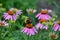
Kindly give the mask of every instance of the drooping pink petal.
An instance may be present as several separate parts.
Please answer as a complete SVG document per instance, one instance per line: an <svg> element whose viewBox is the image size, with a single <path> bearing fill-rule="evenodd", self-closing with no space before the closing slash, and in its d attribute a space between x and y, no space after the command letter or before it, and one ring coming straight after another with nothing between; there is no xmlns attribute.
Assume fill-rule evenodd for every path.
<svg viewBox="0 0 60 40"><path fill-rule="evenodd" d="M38 16L37 14L38 20L40 19L44 19L48 20L52 18L47 14L39 14Z"/></svg>
<svg viewBox="0 0 60 40"><path fill-rule="evenodd" d="M18 19L17 18L16 15L13 15L12 18L14 20Z"/></svg>
<svg viewBox="0 0 60 40"><path fill-rule="evenodd" d="M43 25L39 23L35 26L38 30L38 28L42 29Z"/></svg>
<svg viewBox="0 0 60 40"><path fill-rule="evenodd" d="M21 32L24 32L26 28L27 27L23 28Z"/></svg>
<svg viewBox="0 0 60 40"><path fill-rule="evenodd" d="M60 31L60 24L58 30Z"/></svg>
<svg viewBox="0 0 60 40"><path fill-rule="evenodd" d="M36 33L37 33L36 29L33 27L34 28L29 28L25 27L21 32L25 33L30 36L35 34Z"/></svg>
<svg viewBox="0 0 60 40"><path fill-rule="evenodd" d="M55 23L53 27L54 31L57 31L59 27L60 26L56 24Z"/></svg>
<svg viewBox="0 0 60 40"><path fill-rule="evenodd" d="M30 30L30 35L34 35L35 34L33 30L31 28Z"/></svg>
<svg viewBox="0 0 60 40"><path fill-rule="evenodd" d="M24 30L23 33L27 33L28 29L29 28L24 28L26 29L22 29Z"/></svg>
<svg viewBox="0 0 60 40"><path fill-rule="evenodd" d="M46 18L47 20L51 19L51 15L50 17L47 13Z"/></svg>
<svg viewBox="0 0 60 40"><path fill-rule="evenodd" d="M40 14L39 12L36 16L36 18L40 16Z"/></svg>
<svg viewBox="0 0 60 40"><path fill-rule="evenodd" d="M38 18L38 20L41 19L45 19L45 15L40 15Z"/></svg>
<svg viewBox="0 0 60 40"><path fill-rule="evenodd" d="M4 19L6 19L10 20L11 18L11 16L9 15Z"/></svg>
<svg viewBox="0 0 60 40"><path fill-rule="evenodd" d="M44 28L42 29L46 29L47 30L48 29L48 25L46 25L42 27Z"/></svg>
<svg viewBox="0 0 60 40"><path fill-rule="evenodd" d="M30 35L30 29L28 29L27 34L28 35Z"/></svg>
<svg viewBox="0 0 60 40"><path fill-rule="evenodd" d="M22 10L17 10L16 13L16 15L18 15L22 14Z"/></svg>
<svg viewBox="0 0 60 40"><path fill-rule="evenodd" d="M37 31L33 26L32 30L37 33Z"/></svg>
<svg viewBox="0 0 60 40"><path fill-rule="evenodd" d="M4 14L3 16L5 19L8 15L9 14Z"/></svg>
<svg viewBox="0 0 60 40"><path fill-rule="evenodd" d="M15 14L11 15L7 14L9 13L4 13L3 17L4 17L5 20L16 20L17 18L17 16Z"/></svg>

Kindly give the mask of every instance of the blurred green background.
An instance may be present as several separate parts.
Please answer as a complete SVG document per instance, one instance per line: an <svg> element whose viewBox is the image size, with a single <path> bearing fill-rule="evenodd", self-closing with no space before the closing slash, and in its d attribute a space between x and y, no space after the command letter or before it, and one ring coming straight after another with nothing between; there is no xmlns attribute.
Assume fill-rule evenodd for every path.
<svg viewBox="0 0 60 40"><path fill-rule="evenodd" d="M53 15L55 14L58 15L58 19L60 19L60 0L0 0L0 2L2 5L3 6L0 5L0 7L6 8L6 11L11 8L16 8L21 9L24 15L28 15L26 13L26 9L31 8L39 10L37 11L38 13L41 9L45 8L53 10L52 16ZM28 37L24 34L23 34L19 31L22 29L19 29L18 28L22 27L19 23L20 19L19 21L16 21L16 22L13 26L13 30L15 27L14 26L20 26L17 28L15 29L18 29L19 30L15 30L14 32L14 30L9 32L5 30L7 29L3 28L0 27L0 30L3 30L1 31L0 32L0 40L41 40L39 39L44 40L49 40L47 39L48 37L44 39L42 38L44 38L43 35L47 35L48 36L47 34L49 33L46 31L41 32L40 35L42 35L42 37L37 34L33 36L29 37ZM56 39L59 40L60 40L60 38ZM39 32L40 32L40 31L39 30ZM42 34L43 33L45 34ZM60 34L60 33L59 32L59 34Z"/></svg>
<svg viewBox="0 0 60 40"><path fill-rule="evenodd" d="M55 11L55 12L59 17L60 13L60 0L0 0L0 4L1 3L4 5L2 7L6 8L7 10L11 8L17 8L23 10L25 12L26 9L30 8L34 8L38 9L38 11L43 8L51 9Z"/></svg>

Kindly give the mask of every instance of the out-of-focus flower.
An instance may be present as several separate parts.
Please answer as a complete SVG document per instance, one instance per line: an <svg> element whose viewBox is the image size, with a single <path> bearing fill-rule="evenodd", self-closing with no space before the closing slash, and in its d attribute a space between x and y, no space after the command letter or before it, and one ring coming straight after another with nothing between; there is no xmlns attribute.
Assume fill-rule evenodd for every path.
<svg viewBox="0 0 60 40"><path fill-rule="evenodd" d="M51 13L52 11L53 10L48 10L48 13Z"/></svg>
<svg viewBox="0 0 60 40"><path fill-rule="evenodd" d="M8 26L8 23L4 21L1 21L0 19L0 26Z"/></svg>
<svg viewBox="0 0 60 40"><path fill-rule="evenodd" d="M50 20L51 18L52 17L48 15L48 10L46 9L42 9L41 12L36 15L36 19L37 17L39 21L39 19L43 19Z"/></svg>
<svg viewBox="0 0 60 40"><path fill-rule="evenodd" d="M38 10L32 9L27 9L26 11L29 13L34 13Z"/></svg>
<svg viewBox="0 0 60 40"><path fill-rule="evenodd" d="M22 10L17 10L16 13L16 15L21 15L22 14Z"/></svg>
<svg viewBox="0 0 60 40"><path fill-rule="evenodd" d="M38 29L38 28L42 29L46 29L47 30L48 29L48 25L46 20L45 19L41 19L41 21L40 19L38 25L37 23L35 27ZM47 24L43 25L44 21L46 23Z"/></svg>
<svg viewBox="0 0 60 40"><path fill-rule="evenodd" d="M49 37L52 39L57 39L58 37L58 35L54 33L49 33Z"/></svg>
<svg viewBox="0 0 60 40"><path fill-rule="evenodd" d="M33 25L30 20L27 20L26 23L25 27L23 28L21 32L25 33L30 36L35 34L36 32L37 34L37 30L33 27Z"/></svg>
<svg viewBox="0 0 60 40"><path fill-rule="evenodd" d="M6 14L5 12L3 16L5 20L16 20L17 18L13 11L9 10Z"/></svg>
<svg viewBox="0 0 60 40"><path fill-rule="evenodd" d="M60 20L56 22L54 22L53 29L55 31L60 31Z"/></svg>

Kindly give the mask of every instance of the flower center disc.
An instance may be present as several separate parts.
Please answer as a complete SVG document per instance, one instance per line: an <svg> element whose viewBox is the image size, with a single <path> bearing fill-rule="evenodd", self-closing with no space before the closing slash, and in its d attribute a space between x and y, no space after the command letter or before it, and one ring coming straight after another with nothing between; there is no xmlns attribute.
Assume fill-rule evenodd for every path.
<svg viewBox="0 0 60 40"><path fill-rule="evenodd" d="M33 10L31 9L29 9L28 12L33 12Z"/></svg>
<svg viewBox="0 0 60 40"><path fill-rule="evenodd" d="M41 14L47 14L48 12L48 10L41 10Z"/></svg>
<svg viewBox="0 0 60 40"><path fill-rule="evenodd" d="M46 20L44 19L39 20L40 23L46 22Z"/></svg>
<svg viewBox="0 0 60 40"><path fill-rule="evenodd" d="M32 28L33 25L31 24L26 24L27 29L28 28Z"/></svg>
<svg viewBox="0 0 60 40"><path fill-rule="evenodd" d="M56 38L56 35L51 35L51 38L54 39Z"/></svg>
<svg viewBox="0 0 60 40"><path fill-rule="evenodd" d="M60 25L60 21L56 22Z"/></svg>
<svg viewBox="0 0 60 40"><path fill-rule="evenodd" d="M0 26L4 26L4 23L0 22Z"/></svg>
<svg viewBox="0 0 60 40"><path fill-rule="evenodd" d="M8 11L9 16L10 15L13 15L15 13L12 11Z"/></svg>

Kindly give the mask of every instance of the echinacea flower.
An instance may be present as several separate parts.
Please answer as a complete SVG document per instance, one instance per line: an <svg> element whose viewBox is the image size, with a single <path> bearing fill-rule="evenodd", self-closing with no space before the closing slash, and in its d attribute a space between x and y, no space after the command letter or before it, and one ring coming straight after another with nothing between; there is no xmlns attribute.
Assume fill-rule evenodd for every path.
<svg viewBox="0 0 60 40"><path fill-rule="evenodd" d="M41 12L36 15L36 19L37 17L39 21L39 19L43 19L50 20L51 18L52 17L48 15L48 10L46 9L42 9Z"/></svg>
<svg viewBox="0 0 60 40"><path fill-rule="evenodd" d="M9 9L9 10L6 14L5 12L3 16L5 20L16 20L18 15L21 15L22 13L22 11L15 8L13 8Z"/></svg>
<svg viewBox="0 0 60 40"><path fill-rule="evenodd" d="M27 20L26 23L26 24L22 31L21 32L25 33L30 36L35 34L36 32L37 34L37 29L36 31L35 26L34 28L31 22L31 20Z"/></svg>
<svg viewBox="0 0 60 40"><path fill-rule="evenodd" d="M30 8L26 10L28 13L34 13L38 10L32 9L30 9Z"/></svg>
<svg viewBox="0 0 60 40"><path fill-rule="evenodd" d="M56 21L58 22L54 22L53 29L55 31L60 31L60 21Z"/></svg>
<svg viewBox="0 0 60 40"><path fill-rule="evenodd" d="M3 16L5 20L16 20L17 18L13 11L9 10L6 14L5 12Z"/></svg>
<svg viewBox="0 0 60 40"><path fill-rule="evenodd" d="M17 10L16 13L16 15L21 15L22 14L22 10Z"/></svg>
<svg viewBox="0 0 60 40"><path fill-rule="evenodd" d="M33 24L26 24L26 25L22 31L21 32L25 33L30 36L35 34L36 33L37 33L36 29L31 25Z"/></svg>
<svg viewBox="0 0 60 40"><path fill-rule="evenodd" d="M49 33L49 37L52 39L57 39L58 37L58 35L54 33Z"/></svg>
<svg viewBox="0 0 60 40"><path fill-rule="evenodd" d="M8 23L4 21L1 21L0 19L0 26L8 26Z"/></svg>
<svg viewBox="0 0 60 40"><path fill-rule="evenodd" d="M21 15L22 14L22 10L20 10L16 8L10 8L10 10L16 12L16 15Z"/></svg>
<svg viewBox="0 0 60 40"><path fill-rule="evenodd" d="M37 23L35 27L38 29L40 28L41 29L46 29L47 31L48 27L48 24L43 25L43 21L44 22L48 23L47 22L45 19L41 19L41 21L40 19L38 25Z"/></svg>

